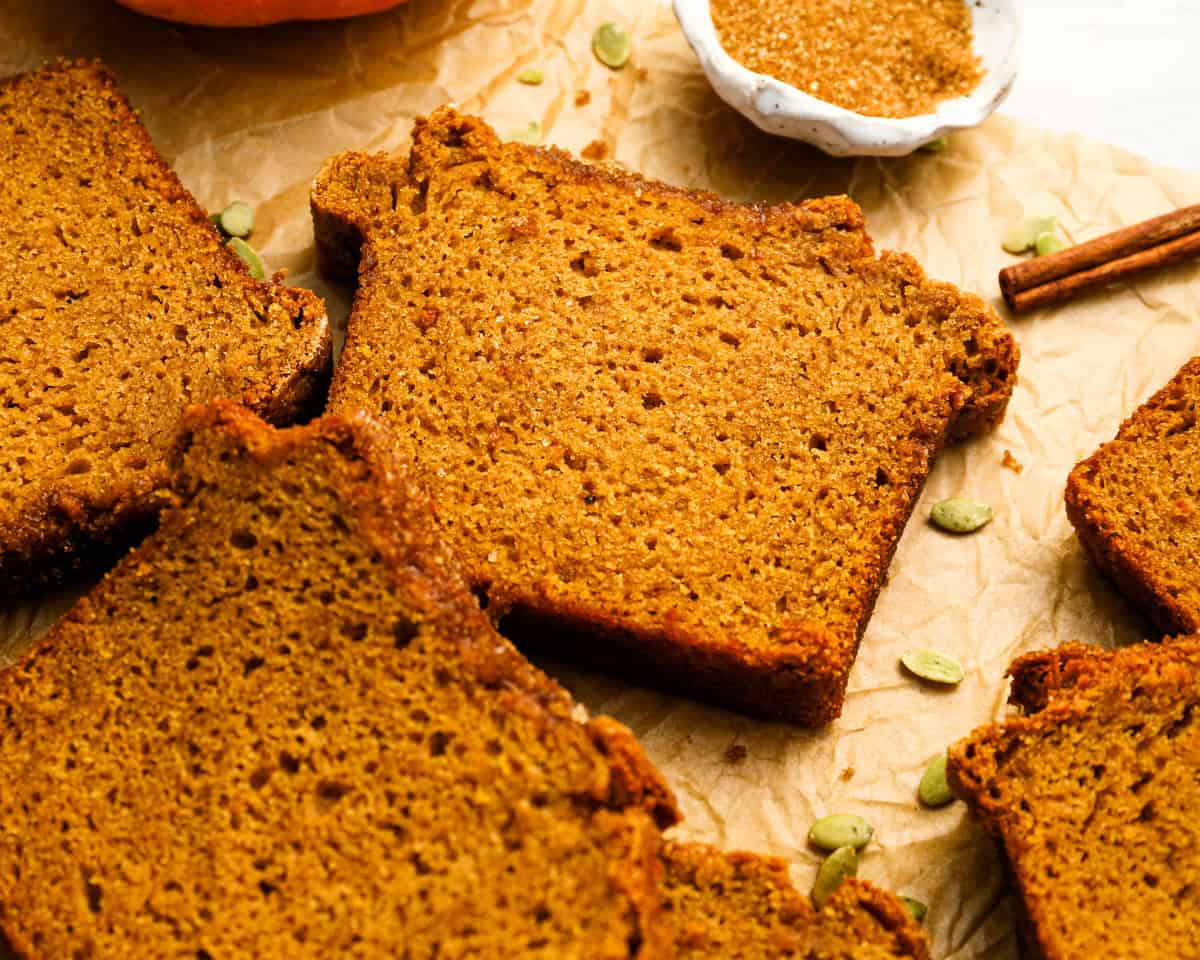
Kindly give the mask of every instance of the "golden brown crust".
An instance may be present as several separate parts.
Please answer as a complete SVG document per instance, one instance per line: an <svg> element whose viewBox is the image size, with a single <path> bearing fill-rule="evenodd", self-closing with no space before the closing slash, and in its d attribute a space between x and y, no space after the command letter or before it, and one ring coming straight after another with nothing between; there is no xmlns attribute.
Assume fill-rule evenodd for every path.
<svg viewBox="0 0 1200 960"><path fill-rule="evenodd" d="M1130 544L1113 525L1104 510L1092 507L1084 488L1090 463L1086 461L1069 474L1066 496L1067 514L1089 559L1160 631L1168 634L1193 632L1200 628L1200 621L1194 611L1185 609L1158 580L1147 551L1135 544Z"/></svg>
<svg viewBox="0 0 1200 960"><path fill-rule="evenodd" d="M986 785L995 778L998 763L1006 761L1010 747L1021 743L1027 735L1054 730L1062 720L1086 714L1106 696L1132 698L1140 684L1165 680L1183 686L1200 678L1200 635L1188 635L1163 643L1141 643L1114 652L1076 642L1048 651L1031 653L1015 660L1007 672L1014 678L1010 701L1030 713L1026 716L1011 717L1001 723L984 726L954 745L949 752L948 776L956 793L984 811L1001 814L1004 808L996 807Z"/></svg>
<svg viewBox="0 0 1200 960"><path fill-rule="evenodd" d="M681 817L672 792L661 773L649 763L640 744L628 728L608 716L599 716L588 721L587 728L592 741L608 764L609 774L607 797L600 798L615 808L638 807L646 810L660 828L665 829L679 822Z"/></svg>
<svg viewBox="0 0 1200 960"><path fill-rule="evenodd" d="M1190 956L1200 945L1195 929L1184 920L1196 879L1191 853L1199 836L1190 816L1200 798L1194 776L1200 740L1195 721L1200 715L1200 637L1191 636L1164 643L1145 643L1111 652L1077 643L1023 656L1012 664L1012 700L1028 714L983 727L950 748L947 772L951 788L970 806L997 843L1017 900L1019 928L1028 956L1061 960L1090 955L1106 944L1121 943L1121 957Z"/></svg>
<svg viewBox="0 0 1200 960"><path fill-rule="evenodd" d="M672 956L670 936L660 918L659 827L678 818L672 794L624 727L604 717L581 724L570 696L493 633L428 520L429 499L369 421L332 418L277 432L242 407L220 402L187 411L172 459L175 503L154 535L130 554L18 664L0 676L0 768L9 787L0 798L0 927L30 960L61 955L63 923L113 956L180 952L276 957L338 953L361 941L381 954L440 936L424 922L432 910L450 911L466 943L488 955L475 936L500 936L529 916L557 931L579 918L570 896L584 897L581 944L560 955L653 958ZM487 870L537 855L541 843L567 874L488 878ZM457 867L485 848L484 873L456 887ZM327 538L343 552L313 554L292 545L307 537ZM51 780L75 799L51 811ZM547 944L509 944L531 956L555 956ZM197 857L215 865L223 880L185 866ZM441 764L479 758L447 780ZM475 813L491 826L476 838L468 833ZM445 905L451 891L480 915ZM67 848L37 846L58 835L60 819ZM485 913L516 902L511 921ZM566 900L538 904L561 884ZM443 696L458 709L435 717ZM61 892L60 913L42 910ZM410 914L422 888L432 896ZM294 929L278 918L297 909Z"/></svg>
<svg viewBox="0 0 1200 960"><path fill-rule="evenodd" d="M833 932L849 928L851 924L862 926L861 914L869 914L874 920L873 928L867 927L872 937L879 936L883 944L897 957L910 957L916 960L929 960L929 942L924 931L897 897L864 880L850 879L843 883L822 909L819 916L828 918ZM850 957L857 956L852 948Z"/></svg>
<svg viewBox="0 0 1200 960"><path fill-rule="evenodd" d="M1066 690L1087 685L1093 678L1102 677L1108 669L1109 653L1101 648L1079 643L1068 643L1051 650L1031 653L1018 658L1008 668L1007 675L1013 681L1008 702L1018 707L1026 714L1036 713L1048 706L1052 698Z"/></svg>
<svg viewBox="0 0 1200 960"><path fill-rule="evenodd" d="M1165 634L1190 633L1200 630L1200 582L1194 578L1195 551L1171 542L1180 536L1195 543L1200 503L1192 503L1191 483L1184 472L1200 462L1200 445L1194 428L1200 395L1200 358L1194 358L1182 367L1176 376L1123 423L1116 437L1071 471L1065 492L1066 511L1090 560ZM1148 503L1140 496L1148 492L1155 498Z"/></svg>
<svg viewBox="0 0 1200 960"><path fill-rule="evenodd" d="M38 467L55 472L37 476L38 490L34 497L7 492L11 509L0 512L0 584L13 591L107 562L148 530L163 503L167 474L162 460L173 423L187 403L204 398L207 371L223 362L222 337L229 342L231 356L246 349L233 344L259 342L264 347L262 366L247 364L224 373L224 395L247 405L272 422L282 425L316 412L323 401L330 371L331 343L323 303L310 292L253 280L241 260L219 242L205 213L157 151L111 74L98 61L64 60L36 72L0 79L0 102L6 102L7 127L22 138L54 136L36 129L41 117L66 116L73 136L59 139L60 151L39 140L5 162L39 168L48 195L72 178L102 183L105 176L125 176L146 205L125 207L126 197L112 195L102 222L65 194L66 211L57 213L56 229L90 247L89 260L97 264L115 255L142 271L136 257L146 255L146 270L176 268L181 258L209 259L217 284L239 293L244 316L259 327L242 342L240 331L219 333L230 317L196 315L206 304L189 301L171 285L178 279L166 271L147 306L147 319L185 343L209 325L215 330L209 352L181 360L185 379L194 372L195 392L180 389L174 410L163 408L157 399L161 381L149 336L119 346L136 371L132 379L93 379L85 370L78 375L99 403L134 392L147 396L136 430L109 410L99 439L83 445L91 475L107 477L100 488L80 484L73 464ZM84 358L105 348L76 333L86 312L115 309L93 305L100 295L84 288L92 278L81 274L59 281L79 293L69 312L39 313L36 326L46 354L26 358L28 377L44 376L39 364L60 372L59 350L77 338L73 352ZM20 442L5 429L22 430L10 411L0 418L0 462L9 469ZM36 312L21 290L0 288L0 307L10 304L12 336L27 309ZM30 208L8 209L0 193L0 220L22 215L22 222L8 224L10 239L37 226L26 221ZM156 255L152 237L156 228L181 238L179 248ZM89 134L108 143L106 155L86 156ZM62 446L79 442L73 435L38 441ZM19 180L28 170L7 169L8 180ZM141 305L120 301L120 310L129 315ZM89 416L71 397L75 418ZM111 282L124 267L105 267ZM117 237L128 219L135 233ZM135 450L140 457L132 468L126 462Z"/></svg>
<svg viewBox="0 0 1200 960"><path fill-rule="evenodd" d="M791 884L788 865L782 859L744 852L727 853L706 845L668 842L661 853L666 866L665 911L675 929L680 959L765 960L778 957L835 958L839 960L888 960L895 957L928 960L928 941L923 931L896 897L858 879L847 879L819 911Z"/></svg>
<svg viewBox="0 0 1200 960"><path fill-rule="evenodd" d="M667 622L661 631L638 630L591 609L562 610L518 604L507 608L499 623L500 630L526 648L552 654L569 642L572 657L590 667L683 695L718 704L761 719L819 726L840 713L849 672L857 646L817 624L792 624L789 640L770 650L749 651L734 639L688 633Z"/></svg>
<svg viewBox="0 0 1200 960"><path fill-rule="evenodd" d="M1015 379L1016 347L994 313L977 298L928 280L913 258L891 252L876 257L858 206L844 196L781 205L743 204L580 163L559 150L501 143L487 124L446 108L418 121L409 158L345 154L327 161L313 185L312 206L320 260L328 273L345 279L358 266L360 285L331 399L331 410L369 409L395 430L407 454L431 475L445 528L493 616L520 642L571 648L565 655L760 716L817 726L838 715L857 646L932 461L946 441L977 433L1001 418ZM877 338L889 371L884 388L848 366L858 333ZM876 407L908 396L891 429L877 435L872 424L893 421ZM572 529L535 545L532 530L560 525ZM834 542L845 543L849 557L827 555ZM856 475L828 481L828 473L845 468Z"/></svg>

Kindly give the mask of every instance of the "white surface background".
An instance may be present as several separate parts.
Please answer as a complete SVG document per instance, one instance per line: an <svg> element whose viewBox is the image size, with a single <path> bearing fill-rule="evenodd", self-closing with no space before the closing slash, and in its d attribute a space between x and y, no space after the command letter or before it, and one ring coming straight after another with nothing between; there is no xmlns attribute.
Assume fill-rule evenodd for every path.
<svg viewBox="0 0 1200 960"><path fill-rule="evenodd" d="M1200 168L1200 0L1024 0L1019 75L1011 93L1000 112L1049 129L1081 132L1140 153L1158 162L1188 169Z"/></svg>

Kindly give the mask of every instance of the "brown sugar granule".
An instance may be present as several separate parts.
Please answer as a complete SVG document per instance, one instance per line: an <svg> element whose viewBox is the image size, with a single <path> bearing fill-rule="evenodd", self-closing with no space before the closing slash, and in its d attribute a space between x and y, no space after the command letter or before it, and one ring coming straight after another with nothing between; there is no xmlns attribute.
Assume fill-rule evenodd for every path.
<svg viewBox="0 0 1200 960"><path fill-rule="evenodd" d="M903 117L932 112L940 101L969 94L984 75L978 57L973 53L971 12L963 0L712 0L712 17L722 44L731 57L752 71L772 76L826 102L869 116Z"/></svg>
<svg viewBox="0 0 1200 960"><path fill-rule="evenodd" d="M677 819L670 793L627 730L606 717L578 723L570 697L493 631L436 536L427 497L369 424L326 418L304 428L276 432L241 408L222 403L191 412L175 458L178 505L164 512L160 529L75 607L24 661L0 674L0 933L28 960L80 957L132 958L517 957L539 960L645 960L672 956L673 931L660 914L659 828Z"/></svg>
<svg viewBox="0 0 1200 960"><path fill-rule="evenodd" d="M949 751L947 775L954 792L966 800L997 843L1015 887L1013 901L1024 916L1016 926L1025 942L1022 956L1061 960L1159 960L1200 957L1200 672L1200 637L1193 636L1109 652L1077 643L1022 657L1009 668L1013 681L1011 700L1027 714L976 731Z"/></svg>
<svg viewBox="0 0 1200 960"><path fill-rule="evenodd" d="M1010 450L1005 448L1002 459L1002 466L1019 474L1023 472L1023 464L1017 460Z"/></svg>
<svg viewBox="0 0 1200 960"><path fill-rule="evenodd" d="M1084 548L1095 564L1166 633L1200 632L1200 526L1193 508L1200 486L1200 357L1189 361L1167 385L1132 414L1113 439L1072 470L1065 495L1067 512Z"/></svg>
<svg viewBox="0 0 1200 960"><path fill-rule="evenodd" d="M726 853L705 845L672 842L665 844L662 856L665 866L664 915L676 930L677 960L778 960L789 958L853 960L929 960L926 936L895 896L853 877L844 881L819 911L814 909L809 897L795 890L785 860L742 852Z"/></svg>
<svg viewBox="0 0 1200 960"><path fill-rule="evenodd" d="M344 154L327 162L313 187L314 224L322 270L355 277L358 252L366 264L329 404L334 412L368 411L392 430L399 450L426 474L444 531L504 632L552 652L760 715L816 725L837 716L861 635L891 557L931 463L944 442L984 431L1002 416L1015 379L1017 348L997 316L979 298L927 279L911 257L874 251L859 208L844 196L780 205L742 205L578 161L556 150L502 143L483 122L445 107L417 123L410 157Z"/></svg>
<svg viewBox="0 0 1200 960"><path fill-rule="evenodd" d="M0 597L118 553L142 534L166 496L166 456L185 406L219 397L238 399L275 423L289 422L321 402L329 367L330 339L324 304L311 292L253 280L242 260L224 245L203 210L160 156L109 72L97 62L65 62L0 81Z"/></svg>

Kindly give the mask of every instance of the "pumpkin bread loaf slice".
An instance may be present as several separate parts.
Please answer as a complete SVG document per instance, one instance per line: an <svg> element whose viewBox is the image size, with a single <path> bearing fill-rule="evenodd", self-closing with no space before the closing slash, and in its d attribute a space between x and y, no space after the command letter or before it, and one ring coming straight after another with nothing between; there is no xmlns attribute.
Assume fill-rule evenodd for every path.
<svg viewBox="0 0 1200 960"><path fill-rule="evenodd" d="M969 803L998 843L1016 894L1027 956L1041 960L1150 960L1200 957L1200 704L1200 637L1192 636L1167 644L1143 644L1112 653L1077 644L1019 658L1010 669L1013 680L1011 700L1028 714L977 731L951 749L947 771L952 788Z"/></svg>
<svg viewBox="0 0 1200 960"><path fill-rule="evenodd" d="M761 716L817 725L838 716L851 664L895 547L935 455L947 438L981 431L1001 417L1014 381L1017 349L996 315L977 298L927 280L906 255L874 256L858 207L845 197L776 206L742 205L576 162L557 150L501 143L486 124L445 107L417 124L408 158L344 154L326 162L311 198L319 253L325 271L345 276L361 253L360 284L331 393L331 410L371 412L390 426L402 455L418 464L431 487L442 528L504 631L572 657Z"/></svg>
<svg viewBox="0 0 1200 960"><path fill-rule="evenodd" d="M926 936L897 898L857 879L846 879L818 912L791 884L786 863L780 859L739 852L728 854L704 845L667 843L662 854L665 865L664 908L676 931L679 960L775 960L780 957L801 960L890 960L894 958L928 959Z"/></svg>
<svg viewBox="0 0 1200 960"><path fill-rule="evenodd" d="M1200 357L1188 362L1166 386L1133 413L1113 439L1071 472L1066 491L1067 512L1086 551L1095 563L1165 634L1200 632L1200 428Z"/></svg>
<svg viewBox="0 0 1200 960"><path fill-rule="evenodd" d="M493 631L435 536L426 497L387 454L367 424L331 418L280 433L233 405L212 405L188 416L174 475L178 505L164 512L159 529L114 569L26 658L0 676L0 926L28 960L71 957L478 957L613 958L671 956L671 934L660 918L659 828L677 818L672 797L627 730L609 719L581 722L569 696Z"/></svg>
<svg viewBox="0 0 1200 960"><path fill-rule="evenodd" d="M322 400L331 346L324 305L310 292L253 280L242 261L225 247L200 207L163 160L109 73L95 62L62 62L0 83L0 594L48 579L127 546L154 515L167 482L166 457L185 406L217 397L237 399L276 423L291 421Z"/></svg>

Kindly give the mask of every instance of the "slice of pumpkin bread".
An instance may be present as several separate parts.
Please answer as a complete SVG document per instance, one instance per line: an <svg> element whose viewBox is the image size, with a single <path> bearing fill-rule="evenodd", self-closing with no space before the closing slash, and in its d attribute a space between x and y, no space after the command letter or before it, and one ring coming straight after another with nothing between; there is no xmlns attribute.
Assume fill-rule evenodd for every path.
<svg viewBox="0 0 1200 960"><path fill-rule="evenodd" d="M1085 550L1099 568L1166 634L1200 632L1200 428L1200 357L1188 362L1167 385L1133 413L1121 427L1115 439L1074 468L1067 482L1066 501L1068 515Z"/></svg>
<svg viewBox="0 0 1200 960"><path fill-rule="evenodd" d="M889 960L893 958L928 959L926 936L898 899L857 878L845 880L819 912L791 884L786 863L781 859L740 852L726 853L705 845L668 843L662 852L667 874L664 883L664 908L677 933L677 945L679 960L771 960L788 957L827 960Z"/></svg>
<svg viewBox="0 0 1200 960"><path fill-rule="evenodd" d="M1047 960L1147 960L1200 957L1200 637L1194 635L1169 644L1144 644L1112 653L1077 644L1023 657L1012 664L1012 700L1028 714L977 731L951 749L947 772L953 789L970 804L999 845L1008 867L1019 908L1027 956Z"/></svg>
<svg viewBox="0 0 1200 960"><path fill-rule="evenodd" d="M96 62L62 62L41 70L0 80L0 593L49 578L128 545L156 512L167 480L166 457L185 406L218 397L239 400L276 423L290 422L322 398L331 347L324 305L312 293L254 280L241 260L225 247L203 211L157 152L111 75Z"/></svg>
<svg viewBox="0 0 1200 960"><path fill-rule="evenodd" d="M344 276L361 249L361 281L331 393L331 410L377 414L428 479L443 529L506 633L581 659L758 715L817 725L839 714L850 665L902 530L936 453L949 436L977 432L1001 417L1014 381L1016 348L999 320L979 299L925 279L914 260L894 253L875 258L857 206L845 197L773 206L738 204L576 162L560 151L501 143L486 124L444 107L416 125L408 159L347 153L326 162L311 197L319 254L327 272Z"/></svg>
<svg viewBox="0 0 1200 960"><path fill-rule="evenodd" d="M659 827L677 818L672 797L627 730L609 719L580 723L568 695L493 631L435 536L426 498L366 425L332 418L280 433L233 405L214 405L189 415L176 466L177 506L164 511L159 530L124 560L24 660L0 678L0 928L28 960L70 957L479 957L612 958L671 956L671 935L660 915Z"/></svg>

